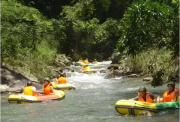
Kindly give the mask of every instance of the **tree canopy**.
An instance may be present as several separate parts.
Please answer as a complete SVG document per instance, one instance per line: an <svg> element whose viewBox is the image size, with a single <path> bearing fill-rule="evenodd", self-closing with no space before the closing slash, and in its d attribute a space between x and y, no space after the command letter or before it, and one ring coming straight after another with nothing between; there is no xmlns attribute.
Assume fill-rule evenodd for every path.
<svg viewBox="0 0 180 122"><path fill-rule="evenodd" d="M101 60L107 59L112 54L114 49L117 49L126 56L131 55L134 57L149 49L156 49L167 48L171 51L172 60L179 56L179 0L98 0L2 0L1 5L2 9L1 14L1 36L2 62L3 62L13 65L25 65L29 61L39 63L44 65L48 63L50 65L56 54L64 54L71 57L74 61L80 58L85 58Z"/></svg>

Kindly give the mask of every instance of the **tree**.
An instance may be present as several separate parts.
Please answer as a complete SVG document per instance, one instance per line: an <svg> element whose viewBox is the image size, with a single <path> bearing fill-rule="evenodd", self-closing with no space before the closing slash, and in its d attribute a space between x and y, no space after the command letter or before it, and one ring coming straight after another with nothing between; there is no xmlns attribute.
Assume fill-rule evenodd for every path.
<svg viewBox="0 0 180 122"><path fill-rule="evenodd" d="M137 53L147 49L147 48L156 47L160 48L166 46L171 41L173 32L174 34L173 29L172 29L175 23L175 15L172 8L166 5L160 5L159 3L155 2L143 2L139 3L133 3L131 7L129 8L128 9L122 20L123 32L121 38L118 43L118 47L120 51L125 51L129 54L133 54L134 55Z"/></svg>

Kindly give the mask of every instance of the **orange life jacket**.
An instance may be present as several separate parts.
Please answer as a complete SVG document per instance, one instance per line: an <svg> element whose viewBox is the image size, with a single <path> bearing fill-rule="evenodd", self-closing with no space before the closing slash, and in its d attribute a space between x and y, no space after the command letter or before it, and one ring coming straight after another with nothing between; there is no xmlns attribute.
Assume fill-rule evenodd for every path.
<svg viewBox="0 0 180 122"><path fill-rule="evenodd" d="M23 94L25 95L29 95L33 96L34 94L33 93L32 86L26 86L24 89Z"/></svg>
<svg viewBox="0 0 180 122"><path fill-rule="evenodd" d="M85 65L86 64L89 64L89 61L88 60L84 60Z"/></svg>
<svg viewBox="0 0 180 122"><path fill-rule="evenodd" d="M80 62L84 62L81 60L77 61Z"/></svg>
<svg viewBox="0 0 180 122"><path fill-rule="evenodd" d="M170 101L175 99L177 93L179 97L179 91L177 89L173 89L175 90L173 91L169 94L170 91L166 91L163 95L163 102L170 102Z"/></svg>
<svg viewBox="0 0 180 122"><path fill-rule="evenodd" d="M87 71L91 69L89 68L91 67L87 66L83 68L82 71L83 73L83 71Z"/></svg>
<svg viewBox="0 0 180 122"><path fill-rule="evenodd" d="M46 86L45 87L43 83L43 92L47 95L51 94L49 93L53 93L53 92L50 86L52 86L52 84L50 83Z"/></svg>
<svg viewBox="0 0 180 122"><path fill-rule="evenodd" d="M97 61L94 61L93 64L97 64Z"/></svg>
<svg viewBox="0 0 180 122"><path fill-rule="evenodd" d="M146 92L146 101L144 100L142 96L141 96L139 92L138 93L138 101L146 102L153 103L155 102L153 100L150 96L150 92Z"/></svg>
<svg viewBox="0 0 180 122"><path fill-rule="evenodd" d="M58 80L58 84L66 84L67 82L65 77L60 77Z"/></svg>

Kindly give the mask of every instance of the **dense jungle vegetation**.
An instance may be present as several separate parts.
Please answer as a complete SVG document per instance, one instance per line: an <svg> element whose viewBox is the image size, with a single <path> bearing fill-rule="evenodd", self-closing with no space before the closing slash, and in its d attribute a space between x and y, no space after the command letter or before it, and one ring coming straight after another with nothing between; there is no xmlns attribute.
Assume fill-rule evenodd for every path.
<svg viewBox="0 0 180 122"><path fill-rule="evenodd" d="M40 80L45 76L50 75L49 72L53 67L57 67L55 61L64 54L72 59L77 61L80 57L87 58L91 61L95 58L100 61L104 60L111 56L114 49L117 49L121 55L120 62L125 59L130 62L126 65L133 71L141 72L144 75L151 75L156 79L152 84L153 86L160 85L162 80L169 80L176 79L177 81L179 70L179 63L174 63L179 56L179 0L1 0L1 61L3 64L22 68L37 76Z"/></svg>

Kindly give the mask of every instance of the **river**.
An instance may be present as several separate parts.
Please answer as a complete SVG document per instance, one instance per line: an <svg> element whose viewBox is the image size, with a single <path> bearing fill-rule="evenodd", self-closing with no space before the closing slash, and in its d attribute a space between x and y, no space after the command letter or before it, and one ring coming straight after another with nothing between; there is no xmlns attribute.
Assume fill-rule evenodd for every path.
<svg viewBox="0 0 180 122"><path fill-rule="evenodd" d="M163 92L167 90L167 86L165 85L155 88L152 87L148 84L140 79L134 78L120 78L122 77L111 79L105 79L105 74L100 73L94 74L83 74L74 72L71 73L71 77L67 77L67 82L72 84L76 86L76 90L72 91L65 91L66 95L66 99L59 101L47 101L40 103L18 104L9 104L7 100L1 102L1 121L4 122L64 122L138 122L136 121L142 122L146 121L147 122L179 122L179 110L174 110L162 112L153 115L135 116L125 115L121 115L115 111L115 104L117 100L124 99L128 99L137 96L137 91L140 86L144 86L151 92L162 96ZM177 90L180 87L177 85Z"/></svg>

